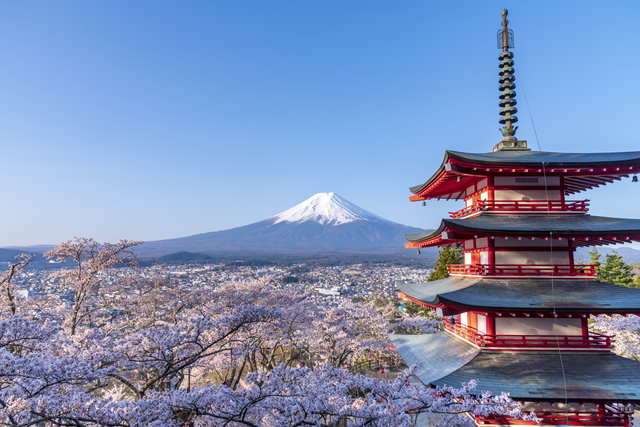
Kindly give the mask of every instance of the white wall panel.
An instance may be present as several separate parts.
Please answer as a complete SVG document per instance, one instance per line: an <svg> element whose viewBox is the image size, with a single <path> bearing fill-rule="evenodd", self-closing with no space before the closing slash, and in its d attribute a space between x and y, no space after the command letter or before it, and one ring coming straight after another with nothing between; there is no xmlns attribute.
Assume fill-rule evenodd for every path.
<svg viewBox="0 0 640 427"><path fill-rule="evenodd" d="M533 200L538 201L547 201L547 193L543 190L495 190L494 195L494 200L519 201ZM548 200L552 201L555 200L561 200L561 194L559 190L548 190Z"/></svg>
<svg viewBox="0 0 640 427"><path fill-rule="evenodd" d="M495 247L499 248L516 247L525 247L548 248L554 247L555 248L564 248L568 247L568 241L564 238L560 240L552 239L554 240L546 240L538 238L535 238L532 240L526 238L522 238L521 240L512 237L505 239L497 236L494 240Z"/></svg>
<svg viewBox="0 0 640 427"><path fill-rule="evenodd" d="M551 258L551 252L543 251L495 251L495 264L520 265L569 265L570 263L569 253L567 252L553 251L553 257Z"/></svg>
<svg viewBox="0 0 640 427"><path fill-rule="evenodd" d="M482 315L477 315L477 321L478 325L477 328L480 333L485 334L486 334L486 317Z"/></svg>
<svg viewBox="0 0 640 427"><path fill-rule="evenodd" d="M575 335L582 336L581 319L577 318L513 318L499 317L495 319L495 325L496 335ZM556 330L556 321L557 323L557 333Z"/></svg>
<svg viewBox="0 0 640 427"><path fill-rule="evenodd" d="M468 313L461 313L460 316L460 323L463 325L468 326Z"/></svg>

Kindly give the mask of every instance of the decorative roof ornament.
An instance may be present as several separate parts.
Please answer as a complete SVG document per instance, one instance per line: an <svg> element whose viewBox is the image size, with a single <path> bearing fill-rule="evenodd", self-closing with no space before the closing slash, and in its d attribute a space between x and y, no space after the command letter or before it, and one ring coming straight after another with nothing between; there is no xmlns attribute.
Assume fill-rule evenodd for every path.
<svg viewBox="0 0 640 427"><path fill-rule="evenodd" d="M526 141L518 141L515 135L518 127L512 125L518 121L516 104L515 80L513 54L509 49L514 47L514 38L513 31L508 28L507 10L503 8L502 15L502 29L498 31L498 48L503 50L499 56L499 82L500 86L499 105L501 108L499 113L501 117L499 123L505 125L500 130L503 136L502 141L494 147L494 151L513 150L527 150Z"/></svg>

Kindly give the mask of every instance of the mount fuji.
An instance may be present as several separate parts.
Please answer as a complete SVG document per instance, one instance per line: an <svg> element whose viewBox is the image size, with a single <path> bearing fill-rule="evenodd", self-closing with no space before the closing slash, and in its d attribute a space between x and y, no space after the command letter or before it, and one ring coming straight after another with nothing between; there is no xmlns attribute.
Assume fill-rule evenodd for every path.
<svg viewBox="0 0 640 427"><path fill-rule="evenodd" d="M340 253L363 254L390 254L407 253L403 246L406 241L403 235L424 231L420 229L396 223L383 218L361 208L334 193L318 193L305 201L270 218L251 224L231 229L194 235L180 238L147 242L137 248L136 252L142 257L164 255L182 251L196 252L215 255L226 254L261 254Z"/></svg>

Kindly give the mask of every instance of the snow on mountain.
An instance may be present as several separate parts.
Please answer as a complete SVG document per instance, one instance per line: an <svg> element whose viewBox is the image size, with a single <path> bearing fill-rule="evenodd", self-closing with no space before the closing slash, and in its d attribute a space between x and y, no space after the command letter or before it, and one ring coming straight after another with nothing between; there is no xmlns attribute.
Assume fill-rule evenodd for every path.
<svg viewBox="0 0 640 427"><path fill-rule="evenodd" d="M158 256L182 251L203 253L216 256L234 254L244 257L250 254L278 254L325 253L390 254L407 253L403 246L406 241L403 235L424 231L420 229L392 222L363 209L333 193L319 193L305 201L277 215L258 222L226 230L204 233L180 238L149 242L136 248L136 252L143 257Z"/></svg>
<svg viewBox="0 0 640 427"><path fill-rule="evenodd" d="M298 223L309 221L314 221L322 225L337 225L346 224L358 220L391 222L385 219L363 209L342 198L331 191L330 193L318 193L305 201L271 218L276 225L281 222Z"/></svg>

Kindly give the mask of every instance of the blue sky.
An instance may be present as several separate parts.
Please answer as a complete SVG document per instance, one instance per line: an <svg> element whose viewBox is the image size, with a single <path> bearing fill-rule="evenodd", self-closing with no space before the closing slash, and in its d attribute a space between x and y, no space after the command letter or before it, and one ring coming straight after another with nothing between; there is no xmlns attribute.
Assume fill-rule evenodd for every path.
<svg viewBox="0 0 640 427"><path fill-rule="evenodd" d="M240 226L272 216L319 192L334 192L364 208L393 221L425 228L437 227L441 217L463 206L461 202L410 203L408 187L424 182L440 164L445 150L487 152L499 141L496 31L500 28L500 12L506 5L514 34L520 128L517 135L537 147L522 89L526 92L543 151L640 151L639 102L640 2L393 1L226 1L7 1L0 3L0 141L4 190L0 219L0 246L58 243L79 235L112 242L120 238L151 240L176 237ZM639 218L640 185L626 181L572 197L592 199L592 214Z"/></svg>

